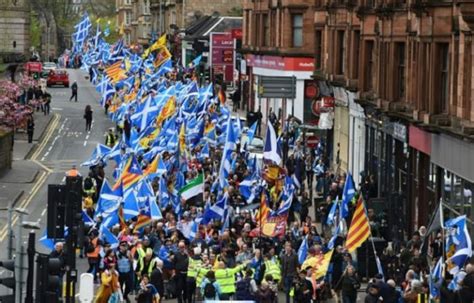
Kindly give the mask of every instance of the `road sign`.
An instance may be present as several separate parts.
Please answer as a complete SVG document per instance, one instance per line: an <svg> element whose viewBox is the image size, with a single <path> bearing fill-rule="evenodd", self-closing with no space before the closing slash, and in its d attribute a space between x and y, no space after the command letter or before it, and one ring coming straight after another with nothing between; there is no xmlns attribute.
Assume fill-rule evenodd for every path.
<svg viewBox="0 0 474 303"><path fill-rule="evenodd" d="M268 98L277 98L296 99L296 77L277 77L259 76L259 97Z"/></svg>

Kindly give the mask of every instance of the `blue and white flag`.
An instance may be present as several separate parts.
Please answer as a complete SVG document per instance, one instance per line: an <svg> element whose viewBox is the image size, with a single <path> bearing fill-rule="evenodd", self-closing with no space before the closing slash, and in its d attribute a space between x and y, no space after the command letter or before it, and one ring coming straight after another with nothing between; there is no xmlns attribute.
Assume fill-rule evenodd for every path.
<svg viewBox="0 0 474 303"><path fill-rule="evenodd" d="M232 169L232 152L236 149L238 136L235 132L234 128L232 125L230 117L229 116L226 134L226 139L223 151L219 172L219 181L221 188L225 187L227 183L227 178Z"/></svg>
<svg viewBox="0 0 474 303"><path fill-rule="evenodd" d="M203 223L206 224L213 219L223 220L224 219L225 211L228 205L228 199L229 197L227 192L225 192L222 198L213 205L206 209L203 215Z"/></svg>
<svg viewBox="0 0 474 303"><path fill-rule="evenodd" d="M298 250L298 260L299 264L303 264L307 257L308 253L308 247L307 236L305 236L302 241L300 246Z"/></svg>
<svg viewBox="0 0 474 303"><path fill-rule="evenodd" d="M154 220L158 220L163 219L163 217L161 211L156 202L156 199L152 198L149 199L150 209L151 219Z"/></svg>
<svg viewBox="0 0 474 303"><path fill-rule="evenodd" d="M88 161L82 163L81 166L95 166L111 152L111 150L109 147L102 144L97 144L97 145Z"/></svg>
<svg viewBox="0 0 474 303"><path fill-rule="evenodd" d="M124 197L123 206L123 216L125 220L129 220L139 215L140 211L138 203L138 200L136 196L135 190L131 189L130 189L125 193Z"/></svg>
<svg viewBox="0 0 474 303"><path fill-rule="evenodd" d="M333 203L331 207L330 211L327 218L326 225L332 225L334 222L336 214L339 204L338 197L336 197L336 199Z"/></svg>
<svg viewBox="0 0 474 303"><path fill-rule="evenodd" d="M119 208L122 197L122 186L115 190L113 190L106 179L105 179L102 186L97 204L96 213L106 217L117 210Z"/></svg>
<svg viewBox="0 0 474 303"><path fill-rule="evenodd" d="M257 122L258 121L254 122L252 126L248 129L247 134L248 139L247 142L248 145L252 145L251 144L255 136L257 128Z"/></svg>
<svg viewBox="0 0 474 303"><path fill-rule="evenodd" d="M342 203L340 208L340 212L341 218L346 218L349 214L349 204L355 195L356 192L352 176L350 172L347 175L343 191Z"/></svg>
<svg viewBox="0 0 474 303"><path fill-rule="evenodd" d="M459 272L463 267L467 261L472 255L472 244L470 236L467 227L466 221L466 217L467 216L463 215L445 222L445 227L449 233L446 242L446 254L448 267L448 271L453 275Z"/></svg>
<svg viewBox="0 0 474 303"><path fill-rule="evenodd" d="M110 245L112 249L117 248L119 244L119 240L117 238L107 227L101 226L100 231L100 238Z"/></svg>
<svg viewBox="0 0 474 303"><path fill-rule="evenodd" d="M95 222L89 215L85 210L82 210L82 217L83 223L87 226L91 226L95 225Z"/></svg>
<svg viewBox="0 0 474 303"><path fill-rule="evenodd" d="M433 299L439 298L441 294L440 288L442 284L443 280L443 265L444 267L443 257L441 257L438 261L436 265L430 272L429 278L430 296Z"/></svg>
<svg viewBox="0 0 474 303"><path fill-rule="evenodd" d="M266 136L264 150L263 158L266 160L269 160L273 162L278 165L281 163L281 157L279 151L277 140L276 133L270 121L268 121L267 131Z"/></svg>

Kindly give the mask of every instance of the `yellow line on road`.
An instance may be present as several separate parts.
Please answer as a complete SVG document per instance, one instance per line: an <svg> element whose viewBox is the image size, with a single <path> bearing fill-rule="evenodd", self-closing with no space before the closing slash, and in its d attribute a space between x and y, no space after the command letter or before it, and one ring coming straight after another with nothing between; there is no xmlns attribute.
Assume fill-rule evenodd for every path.
<svg viewBox="0 0 474 303"><path fill-rule="evenodd" d="M61 117L60 115L55 113L54 115L53 122L49 125L45 136L43 140L38 146L38 147L34 153L31 158L31 160L36 160L43 151L51 137L58 125Z"/></svg>
<svg viewBox="0 0 474 303"><path fill-rule="evenodd" d="M19 208L27 208L35 196L42 187L43 185L46 181L49 174L48 172L42 172L40 177L36 183L33 187L30 193L26 199L17 207ZM6 225L0 230L0 241L4 241L8 233L8 229L9 227L10 226ZM18 216L14 213L12 220L12 227L15 225L18 220Z"/></svg>

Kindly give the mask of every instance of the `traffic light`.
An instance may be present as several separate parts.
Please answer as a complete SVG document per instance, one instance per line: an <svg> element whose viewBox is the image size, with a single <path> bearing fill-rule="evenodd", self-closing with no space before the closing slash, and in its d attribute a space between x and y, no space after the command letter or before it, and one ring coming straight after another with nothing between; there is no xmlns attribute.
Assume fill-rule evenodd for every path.
<svg viewBox="0 0 474 303"><path fill-rule="evenodd" d="M41 303L57 303L59 300L62 291L61 286L61 280L59 275L61 268L61 263L60 259L56 258L51 258L47 255L42 254L38 254L37 258L36 297L36 302Z"/></svg>
<svg viewBox="0 0 474 303"><path fill-rule="evenodd" d="M65 219L66 201L66 186L62 185L50 184L48 187L47 218L47 234L48 238L55 239L60 239L64 238Z"/></svg>
<svg viewBox="0 0 474 303"><path fill-rule="evenodd" d="M0 296L0 302L8 303L11 302L11 303L15 302L15 289L16 285L15 268L15 261L13 260L8 260L4 261L0 261L0 267L2 267L9 271L13 272L13 276L11 277L4 278L0 278L0 284L4 286L13 290L13 293L8 295Z"/></svg>

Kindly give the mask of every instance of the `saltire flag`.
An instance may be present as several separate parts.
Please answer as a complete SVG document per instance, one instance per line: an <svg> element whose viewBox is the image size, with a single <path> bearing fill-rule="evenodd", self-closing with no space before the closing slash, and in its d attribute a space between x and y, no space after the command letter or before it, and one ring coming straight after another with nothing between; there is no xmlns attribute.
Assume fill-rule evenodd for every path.
<svg viewBox="0 0 474 303"><path fill-rule="evenodd" d="M100 231L100 238L110 245L112 249L113 249L117 248L119 244L119 240L117 238L107 227L101 226Z"/></svg>
<svg viewBox="0 0 474 303"><path fill-rule="evenodd" d="M82 163L81 166L94 166L96 165L109 154L111 150L108 146L101 144L98 143L91 156L89 160L85 162Z"/></svg>
<svg viewBox="0 0 474 303"><path fill-rule="evenodd" d="M200 151L200 159L202 160L206 158L209 158L210 156L210 150L208 142L206 142Z"/></svg>
<svg viewBox="0 0 474 303"><path fill-rule="evenodd" d="M472 244L470 236L467 227L466 217L467 216L463 215L445 222L445 228L449 233L445 243L447 269L452 275L456 275L469 259L472 255Z"/></svg>
<svg viewBox="0 0 474 303"><path fill-rule="evenodd" d="M264 150L264 152L263 156L264 160L268 160L273 162L278 165L280 165L281 161L280 151L279 151L276 134L274 129L270 121L268 121Z"/></svg>
<svg viewBox="0 0 474 303"><path fill-rule="evenodd" d="M151 123L156 117L156 116L159 111L159 110L158 106L154 104L153 99L151 95L148 95L145 102L140 106L140 108L136 113L131 116L131 120L134 125L139 127L141 131L142 130L145 130Z"/></svg>
<svg viewBox="0 0 474 303"><path fill-rule="evenodd" d="M232 168L231 167L232 157L232 152L236 149L238 136L235 132L234 128L232 125L230 117L229 116L226 134L226 141L224 146L223 151L222 157L219 170L219 180L221 188L225 188L227 182L227 178Z"/></svg>
<svg viewBox="0 0 474 303"><path fill-rule="evenodd" d="M161 211L156 202L156 200L154 197L150 197L152 198L149 198L150 210L151 219L154 220L158 220L163 219L163 217Z"/></svg>
<svg viewBox="0 0 474 303"><path fill-rule="evenodd" d="M179 190L179 195L180 195L182 199L187 200L191 199L191 198L203 193L204 187L204 176L201 172L197 177L192 180L187 184Z"/></svg>
<svg viewBox="0 0 474 303"><path fill-rule="evenodd" d="M85 210L82 210L82 219L83 223L87 226L91 226L95 225L95 222L89 215Z"/></svg>
<svg viewBox="0 0 474 303"><path fill-rule="evenodd" d="M121 223L120 222L120 219L118 214L120 208L114 212L104 219L101 225L102 226L104 226L108 228L111 228L117 224Z"/></svg>
<svg viewBox="0 0 474 303"><path fill-rule="evenodd" d="M249 198L250 198L252 194L252 190L253 186L257 183L257 176L255 175L251 175L246 178L239 183L239 190L242 196L247 202Z"/></svg>
<svg viewBox="0 0 474 303"><path fill-rule="evenodd" d="M122 209L122 213L123 217L125 220L129 220L139 215L140 211L138 203L138 200L135 191L132 189L126 192L124 197Z"/></svg>
<svg viewBox="0 0 474 303"><path fill-rule="evenodd" d="M354 214L352 218L351 225L348 232L346 240L346 247L349 253L351 253L359 247L369 238L370 234L370 227L368 218L365 209L363 201L362 196L361 196L358 201Z"/></svg>
<svg viewBox="0 0 474 303"><path fill-rule="evenodd" d="M102 186L97 204L96 211L97 214L101 214L104 217L106 217L117 210L121 202L123 193L121 184L114 189L111 188L107 180L105 179Z"/></svg>
<svg viewBox="0 0 474 303"><path fill-rule="evenodd" d="M51 239L47 237L47 229L45 229L42 237L38 240L40 244L41 244L46 248L51 251L52 250L54 250L55 246L55 242L62 240L60 239ZM68 234L68 227L66 226L64 230L64 234L63 238L66 238Z"/></svg>
<svg viewBox="0 0 474 303"><path fill-rule="evenodd" d="M334 200L327 218L326 224L328 225L332 225L334 222L337 210L339 205L338 196L336 196L336 200L335 201Z"/></svg>
<svg viewBox="0 0 474 303"><path fill-rule="evenodd" d="M440 297L441 293L441 292L440 288L443 281L443 265L444 267L443 257L441 257L436 264L430 271L429 280L430 296L432 299L436 299Z"/></svg>
<svg viewBox="0 0 474 303"><path fill-rule="evenodd" d="M309 236L305 236L302 241L300 246L298 250L298 258L299 264L303 264L307 257L308 251L308 244L307 237Z"/></svg>
<svg viewBox="0 0 474 303"><path fill-rule="evenodd" d="M213 219L221 220L224 219L225 211L225 210L228 206L228 199L229 197L227 192L225 192L221 199L217 201L214 205L210 206L206 206L206 208L203 215L203 224L207 224L209 222Z"/></svg>
<svg viewBox="0 0 474 303"><path fill-rule="evenodd" d="M123 185L123 189L125 190L129 189L129 188L140 180L143 174L139 164L135 156L133 156L128 159L127 163L124 168L121 175L114 186L114 190L116 188L121 184Z"/></svg>
<svg viewBox="0 0 474 303"><path fill-rule="evenodd" d="M347 175L343 191L342 204L341 202L340 212L341 218L346 218L349 214L349 204L353 198L356 192L352 176L350 172Z"/></svg>
<svg viewBox="0 0 474 303"><path fill-rule="evenodd" d="M248 145L252 145L251 144L255 136L257 128L257 122L254 122L252 126L248 129L247 134L247 139L248 137L247 143Z"/></svg>

